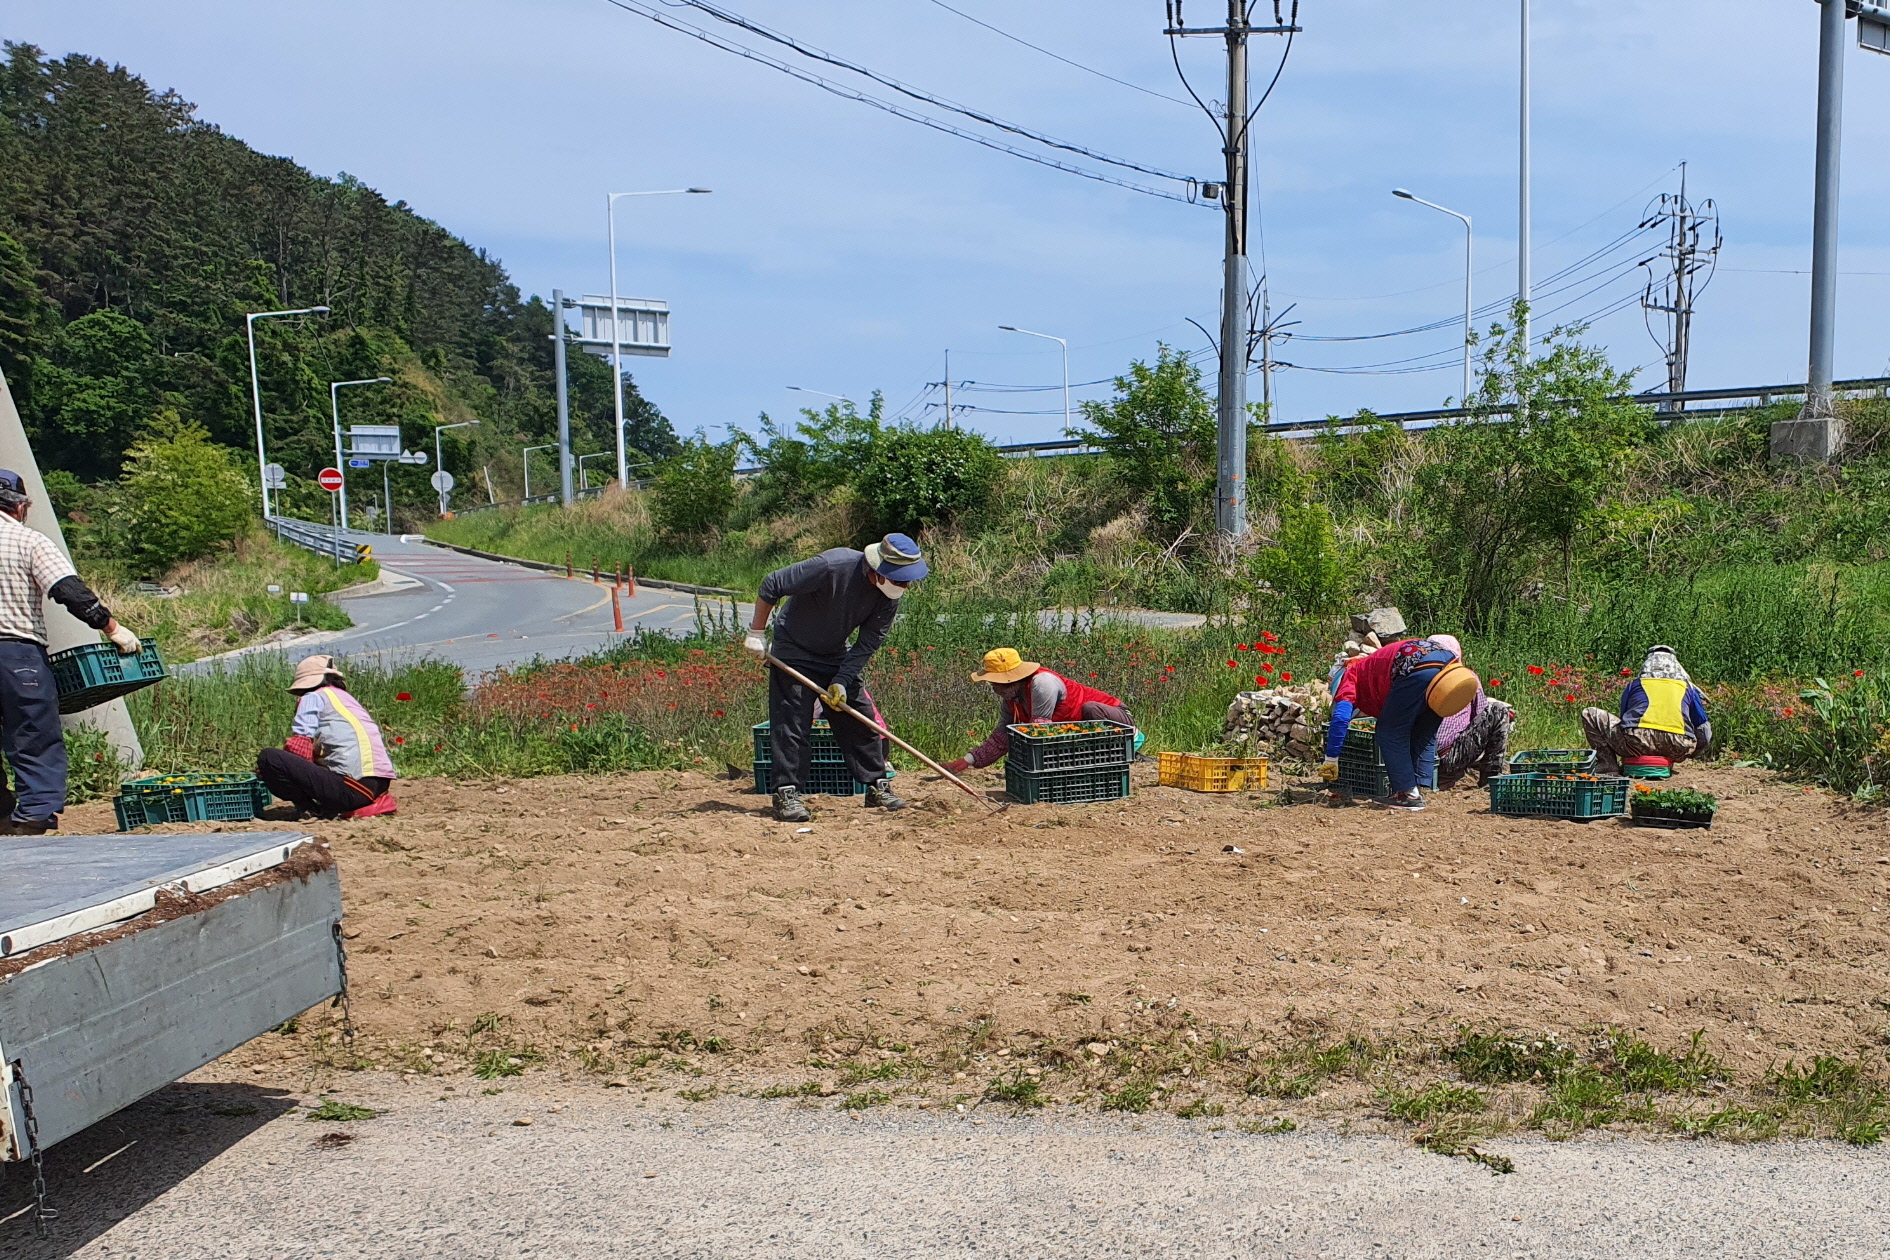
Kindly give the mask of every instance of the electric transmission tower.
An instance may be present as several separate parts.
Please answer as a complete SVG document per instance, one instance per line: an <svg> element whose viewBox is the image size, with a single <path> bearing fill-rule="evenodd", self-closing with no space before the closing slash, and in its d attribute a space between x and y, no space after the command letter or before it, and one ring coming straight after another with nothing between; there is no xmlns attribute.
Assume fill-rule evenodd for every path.
<svg viewBox="0 0 1890 1260"><path fill-rule="evenodd" d="M1681 164L1681 186L1678 194L1661 194L1650 206L1640 227L1645 230L1666 226L1668 239L1661 251L1641 264L1648 272L1641 304L1649 333L1663 349L1667 370L1667 392L1677 394L1686 390L1691 320L1696 299L1713 277L1722 241L1716 204L1709 199L1696 206L1686 196L1686 163ZM1671 400L1660 407L1664 411L1680 411L1683 404Z"/></svg>

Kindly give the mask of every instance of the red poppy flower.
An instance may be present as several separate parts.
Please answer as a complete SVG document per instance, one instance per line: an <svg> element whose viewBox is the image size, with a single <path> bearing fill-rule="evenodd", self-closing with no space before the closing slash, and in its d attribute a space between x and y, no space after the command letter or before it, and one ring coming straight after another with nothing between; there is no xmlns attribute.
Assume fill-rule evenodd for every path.
<svg viewBox="0 0 1890 1260"><path fill-rule="evenodd" d="M1091 679L1095 679L1099 677L1099 674L1096 672L1092 672L1088 675Z"/></svg>
<svg viewBox="0 0 1890 1260"><path fill-rule="evenodd" d="M404 702L410 701L413 698L409 692L403 691L396 695L397 701Z"/></svg>
<svg viewBox="0 0 1890 1260"><path fill-rule="evenodd" d="M1497 677L1492 677L1487 680L1490 687L1500 687L1502 684L1502 680Z"/></svg>
<svg viewBox="0 0 1890 1260"><path fill-rule="evenodd" d="M398 745L404 745L404 737L396 736L394 742Z"/></svg>
<svg viewBox="0 0 1890 1260"><path fill-rule="evenodd" d="M1259 686L1264 686L1266 681L1267 681L1263 675L1256 675L1254 679L1254 683Z"/></svg>
<svg viewBox="0 0 1890 1260"><path fill-rule="evenodd" d="M1272 632L1268 632L1262 631L1262 638L1270 643L1274 643L1278 641L1278 636Z"/></svg>
<svg viewBox="0 0 1890 1260"><path fill-rule="evenodd" d="M1282 671L1280 676L1283 681L1290 682L1292 679L1292 674L1286 671Z"/></svg>
<svg viewBox="0 0 1890 1260"><path fill-rule="evenodd" d="M1237 662L1230 659L1226 663L1229 668L1237 668Z"/></svg>
<svg viewBox="0 0 1890 1260"><path fill-rule="evenodd" d="M1565 695L1564 699L1568 703L1576 703L1576 697L1572 695Z"/></svg>
<svg viewBox="0 0 1890 1260"><path fill-rule="evenodd" d="M1788 718L1793 717L1793 710L1787 708L1782 711L1782 716Z"/></svg>
<svg viewBox="0 0 1890 1260"><path fill-rule="evenodd" d="M723 710L716 710L713 713L713 717L720 718L726 715Z"/></svg>
<svg viewBox="0 0 1890 1260"><path fill-rule="evenodd" d="M1528 665L1527 670L1531 675L1540 676L1545 672L1542 666L1535 665Z"/></svg>
<svg viewBox="0 0 1890 1260"><path fill-rule="evenodd" d="M1860 669L1853 671L1853 677L1861 677L1864 675L1864 671Z"/></svg>
<svg viewBox="0 0 1890 1260"><path fill-rule="evenodd" d="M1248 644L1236 644L1236 651L1244 651L1248 650Z"/></svg>

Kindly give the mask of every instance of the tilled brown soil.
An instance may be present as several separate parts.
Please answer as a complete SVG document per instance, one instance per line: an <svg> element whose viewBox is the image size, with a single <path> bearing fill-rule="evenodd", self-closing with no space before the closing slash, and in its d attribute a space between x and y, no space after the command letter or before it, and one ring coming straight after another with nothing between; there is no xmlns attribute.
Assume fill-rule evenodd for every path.
<svg viewBox="0 0 1890 1260"><path fill-rule="evenodd" d="M1551 1031L1572 1039L1603 1028L1638 1030L1657 1046L1683 1046L1693 1030L1744 1077L1787 1058L1871 1052L1885 1040L1890 851L1884 816L1750 769L1688 768L1683 782L1721 795L1720 822L1709 832L1513 819L1490 815L1482 791L1437 795L1423 815L1329 806L1306 789L1217 797L1158 787L1140 766L1132 800L1084 807L1018 806L995 818L948 785L900 779L915 808L892 816L840 798L818 798L811 831L773 822L743 783L674 772L500 783L402 782L398 817L311 825L341 860L360 1065L457 1072L496 1047L528 1068L536 1055L621 1080L657 1058L693 1072L782 1080L806 1078L811 1053L924 1055L946 1045L1050 1047L1076 1063L1089 1043L1227 1039L1264 1047L1316 1035L1445 1042L1465 1023ZM334 1059L326 1009L303 1020L303 1036L263 1038L233 1056L235 1067ZM71 809L67 830L110 829L108 804Z"/></svg>

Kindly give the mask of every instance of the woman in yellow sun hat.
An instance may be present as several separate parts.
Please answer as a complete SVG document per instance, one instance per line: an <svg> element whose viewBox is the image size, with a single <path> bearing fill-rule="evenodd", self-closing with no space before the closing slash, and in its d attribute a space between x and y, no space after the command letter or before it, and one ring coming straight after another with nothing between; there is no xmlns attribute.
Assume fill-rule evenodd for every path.
<svg viewBox="0 0 1890 1260"><path fill-rule="evenodd" d="M983 657L983 669L970 675L971 681L988 683L999 698L999 720L991 736L974 750L946 766L954 773L991 764L1008 755L1008 726L1032 722L1060 722L1084 720L1106 720L1134 726L1129 711L1118 697L1062 676L1036 662L1027 661L1012 647L990 649Z"/></svg>

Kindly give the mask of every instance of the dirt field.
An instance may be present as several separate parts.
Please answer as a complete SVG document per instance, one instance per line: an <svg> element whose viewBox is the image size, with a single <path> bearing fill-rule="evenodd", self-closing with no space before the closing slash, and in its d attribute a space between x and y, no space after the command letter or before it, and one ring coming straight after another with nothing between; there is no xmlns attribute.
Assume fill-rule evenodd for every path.
<svg viewBox="0 0 1890 1260"><path fill-rule="evenodd" d="M1016 807L994 818L947 785L901 778L916 807L895 816L820 797L811 831L771 821L743 782L672 773L477 784L403 782L398 817L310 826L334 845L342 866L358 1040L352 1064L329 1038L330 1012L311 1012L296 1035L262 1038L223 1066L258 1072L313 1063L447 1074L552 1066L616 1083L648 1083L669 1070L729 1089L776 1081L858 1084L876 1059L922 1064L949 1088L977 1053L985 1077L1011 1053L1054 1098L1085 1097L1107 1047L1180 1048L1158 1072L1215 1075L1193 1048L1355 1036L1413 1044L1446 1041L1464 1024L1486 1023L1577 1037L1605 1028L1640 1030L1655 1046L1683 1046L1693 1029L1743 1077L1815 1053L1876 1056L1885 1043L1890 847L1884 816L1748 769L1689 769L1683 782L1721 794L1720 822L1708 833L1492 817L1479 790L1438 796L1421 816L1324 805L1308 790L1216 797L1156 787L1140 766L1133 800L1105 805ZM109 805L71 809L68 830L109 829Z"/></svg>

